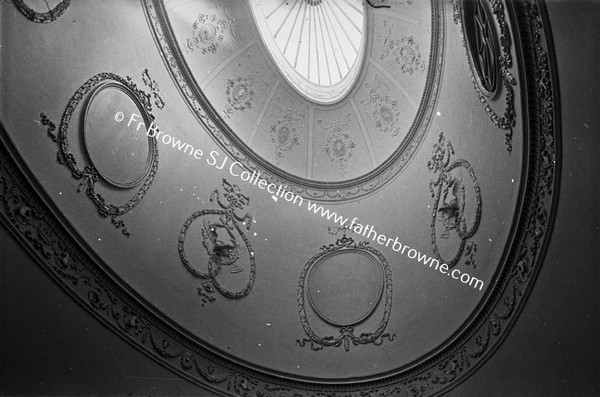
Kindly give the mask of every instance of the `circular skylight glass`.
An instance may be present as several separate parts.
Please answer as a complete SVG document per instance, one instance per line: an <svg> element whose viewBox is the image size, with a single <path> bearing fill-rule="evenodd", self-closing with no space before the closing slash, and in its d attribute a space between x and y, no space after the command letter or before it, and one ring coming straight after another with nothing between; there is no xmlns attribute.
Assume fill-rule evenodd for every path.
<svg viewBox="0 0 600 397"><path fill-rule="evenodd" d="M358 76L364 52L366 19L362 0L250 0L253 15L264 43L281 72L292 86L305 97L313 101L326 104L335 102L342 98L350 89Z"/></svg>

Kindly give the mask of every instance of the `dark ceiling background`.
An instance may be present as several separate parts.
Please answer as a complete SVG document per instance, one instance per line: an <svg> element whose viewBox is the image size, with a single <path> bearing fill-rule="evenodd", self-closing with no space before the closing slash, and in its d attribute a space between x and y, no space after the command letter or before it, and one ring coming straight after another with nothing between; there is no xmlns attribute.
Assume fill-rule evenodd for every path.
<svg viewBox="0 0 600 397"><path fill-rule="evenodd" d="M523 312L504 343L485 365L447 395L454 396L600 396L600 353L598 317L598 263L596 245L600 240L600 122L597 66L600 60L600 33L596 27L600 9L599 2L548 1L547 6L555 42L559 72L563 126L563 165L558 213L551 242L544 265ZM202 390L150 360L87 313L50 279L4 229L0 227L0 300L2 304L0 311L0 395L58 394L85 395L205 395Z"/></svg>

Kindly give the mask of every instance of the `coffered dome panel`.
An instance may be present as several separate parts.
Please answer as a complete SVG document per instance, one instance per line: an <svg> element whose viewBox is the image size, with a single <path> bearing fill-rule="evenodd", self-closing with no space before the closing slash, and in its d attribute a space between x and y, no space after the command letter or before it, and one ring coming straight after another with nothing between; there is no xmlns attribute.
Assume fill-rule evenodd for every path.
<svg viewBox="0 0 600 397"><path fill-rule="evenodd" d="M247 141L250 147L267 161L280 168L287 173L308 177L310 168L307 154L313 131L308 125L311 118L311 107L300 98L289 94L288 88L282 84L278 84L273 93L270 101L259 123L255 123Z"/></svg>
<svg viewBox="0 0 600 397"><path fill-rule="evenodd" d="M414 153L429 126L442 72L443 38L440 3L425 1L406 3L387 13L355 0L281 2L269 0L233 3L207 0L198 2L165 1L162 30L168 36L160 42L164 51L175 55L168 65L184 96L213 137L235 158L252 170L261 169L264 176L275 183L283 183L296 193L326 200L352 199L369 193L382 186L401 170ZM305 117L301 131L297 128L288 136L288 127L280 125L273 145L260 140L270 134L265 118L271 117L273 108L280 106L285 101L288 113Z"/></svg>

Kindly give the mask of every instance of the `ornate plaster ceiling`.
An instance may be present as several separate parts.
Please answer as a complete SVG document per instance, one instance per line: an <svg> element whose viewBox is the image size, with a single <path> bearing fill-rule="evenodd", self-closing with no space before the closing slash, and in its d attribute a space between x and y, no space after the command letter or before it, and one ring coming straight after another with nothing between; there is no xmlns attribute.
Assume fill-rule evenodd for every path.
<svg viewBox="0 0 600 397"><path fill-rule="evenodd" d="M309 100L320 103L334 103L346 95L355 83L360 71L365 53L366 23L364 6L360 0L344 2L318 2L307 1L281 2L270 0L256 0L249 3L262 41L282 74L293 88Z"/></svg>
<svg viewBox="0 0 600 397"><path fill-rule="evenodd" d="M140 6L72 32L65 29L69 1L58 4L59 13L30 13L22 2L15 3L22 16L3 23L9 33L32 32L2 45L16 55L3 61L17 73L2 88L15 100L1 104L2 140L0 189L1 217L51 275L85 307L142 351L179 374L217 393L248 396L331 395L434 395L456 385L489 357L514 323L539 270L553 222L560 162L559 108L551 40L542 3L400 1L364 5L365 48L358 77L348 92L331 104L309 98L284 76L260 34L248 2L143 0ZM32 83L40 67L59 71L40 96L17 95ZM92 48L76 67L69 67L70 41L80 37ZM46 28L64 32L64 41L39 41ZM96 36L108 28L123 40L109 43ZM100 4L78 12L103 15ZM266 186L281 187L292 196L271 192ZM245 180L241 171L261 177ZM35 119L35 129L23 128Z"/></svg>
<svg viewBox="0 0 600 397"><path fill-rule="evenodd" d="M257 13L291 15L299 1L277 8L277 2L262 2L252 9L249 2L202 2L168 1L156 8L158 23L154 28L160 43L177 42L176 46L161 49L173 56L169 66L187 100L199 119L210 119L209 131L250 169L258 167L300 194L331 200L352 198L372 192L393 178L408 162L416 150L431 120L443 67L443 34L439 2L397 2L394 7L382 11L341 1L333 3L306 5L308 31L316 31L322 24L311 24L309 17L322 9L335 15L332 6L340 13L363 12L352 28L364 30L364 37L357 38L355 64L351 64L348 84L342 84L341 93L323 91L318 98L308 98L311 87L298 86L305 78L285 76L288 69L264 33L260 32ZM317 53L313 54L312 62L317 64ZM310 55L302 53L308 63Z"/></svg>

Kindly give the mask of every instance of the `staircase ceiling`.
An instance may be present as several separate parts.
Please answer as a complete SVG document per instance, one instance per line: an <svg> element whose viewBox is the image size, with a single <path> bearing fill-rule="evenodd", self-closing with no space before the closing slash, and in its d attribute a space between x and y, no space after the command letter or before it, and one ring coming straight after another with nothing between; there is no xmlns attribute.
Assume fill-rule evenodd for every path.
<svg viewBox="0 0 600 397"><path fill-rule="evenodd" d="M256 164L300 193L339 200L367 193L387 182L406 165L418 146L431 120L443 69L440 6L435 2L398 3L395 7L378 11L355 0L311 3L301 0L286 2L269 1L212 3L208 1L191 2L178 0L164 2L164 33L178 45L170 48L175 54L173 72L188 77L179 82L181 89L192 93L188 100L194 108L197 101L203 109L196 109L199 118L206 110L220 130L215 136L242 154L242 162L252 168ZM330 40L323 44L341 42L343 47L357 48L339 59L339 64L347 58L350 66L346 80L333 84L324 75L322 85L308 80L318 73L304 69L304 77L295 71L278 46L285 48L283 37L298 39L300 29L304 32L302 38L312 44L312 51L297 44L299 60L317 66L320 57L330 60L319 43L327 35L317 36L326 24L321 22L320 13L334 20L330 24L340 30L342 38ZM337 22L347 15L357 19L344 28ZM299 19L304 16L306 28L298 22L289 27L285 22ZM267 17L284 19L281 23L259 22ZM353 38L350 33L359 29L361 35ZM273 38L277 32L280 43ZM331 68L337 71L331 58Z"/></svg>
<svg viewBox="0 0 600 397"><path fill-rule="evenodd" d="M60 2L54 12L32 11L22 1L2 8L2 59L1 105L0 216L54 279L88 310L138 348L178 374L218 394L261 396L321 395L318 391L341 395L434 395L458 384L493 353L519 315L539 270L553 224L560 164L560 118L553 50L542 2L392 0L364 2L352 0L224 1L212 0L143 0L141 4L119 2L119 12L101 2ZM353 25L355 52L324 33ZM293 29L313 28L315 48L300 48L303 35ZM316 57L333 62L309 71ZM296 48L303 69L287 49Z"/></svg>

